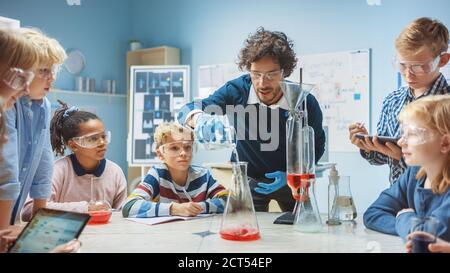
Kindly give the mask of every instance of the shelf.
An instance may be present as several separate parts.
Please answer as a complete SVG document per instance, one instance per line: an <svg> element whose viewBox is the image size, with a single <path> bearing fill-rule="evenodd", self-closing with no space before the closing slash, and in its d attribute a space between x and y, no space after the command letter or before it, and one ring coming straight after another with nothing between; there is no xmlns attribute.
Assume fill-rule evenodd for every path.
<svg viewBox="0 0 450 273"><path fill-rule="evenodd" d="M65 90L55 89L51 89L50 93L57 93L70 94L74 94L86 96L101 96L112 97L123 98L127 98L127 95L125 94L114 94L95 92L83 92L72 90Z"/></svg>

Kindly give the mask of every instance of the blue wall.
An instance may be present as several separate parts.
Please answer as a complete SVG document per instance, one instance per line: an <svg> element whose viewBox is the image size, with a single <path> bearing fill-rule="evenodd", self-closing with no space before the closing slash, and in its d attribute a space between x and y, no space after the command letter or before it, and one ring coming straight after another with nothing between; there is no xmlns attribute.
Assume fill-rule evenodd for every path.
<svg viewBox="0 0 450 273"><path fill-rule="evenodd" d="M395 55L394 41L399 32L411 21L417 17L426 16L437 18L450 27L450 0L381 0L382 6L368 6L365 0L348 0L344 1L326 0L232 0L222 1L200 0L191 1L179 0L152 1L136 0L132 8L132 28L134 36L144 40L149 46L168 45L181 48L182 64L191 64L192 90L196 91L198 75L197 70L199 65L212 64L236 61L238 53L246 37L259 26L272 30L281 30L294 40L297 54L305 54L340 51L363 48L373 48L372 63L372 131L376 127L383 98L397 87L396 74L391 65L391 58ZM351 176L352 189L357 208L361 213L377 197L379 192L389 185L387 167L372 167L356 153L330 153L330 162L337 162L340 173ZM317 189L320 209L326 211L327 178L319 180ZM201 151L197 157L197 162L203 162L210 158L218 158ZM227 155L221 155L221 160L226 160Z"/></svg>
<svg viewBox="0 0 450 273"><path fill-rule="evenodd" d="M22 26L33 26L39 28L49 35L57 39L65 49L79 49L84 53L86 60L86 67L80 76L95 78L97 86L96 90L102 90L102 80L109 79L116 79L117 93L125 93L126 77L125 78L126 53L131 30L131 9L128 1L120 0L81 0L82 6L68 6L65 0L0 0L0 16L8 17L20 20ZM63 68L54 86L60 89L75 90L75 78Z"/></svg>

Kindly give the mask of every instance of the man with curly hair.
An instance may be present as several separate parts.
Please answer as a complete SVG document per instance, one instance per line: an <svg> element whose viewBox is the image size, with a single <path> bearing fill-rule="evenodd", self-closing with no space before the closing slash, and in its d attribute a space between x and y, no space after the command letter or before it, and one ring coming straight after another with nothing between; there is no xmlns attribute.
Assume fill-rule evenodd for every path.
<svg viewBox="0 0 450 273"><path fill-rule="evenodd" d="M288 103L281 90L279 82L285 78L290 76L296 66L297 60L293 47L293 43L283 32L269 31L261 27L254 34L250 35L239 55L239 68L250 73L228 82L207 98L200 101L189 103L183 107L178 116L179 123L195 129L199 141L215 141L216 132L224 129L222 124L215 122L210 110L213 105L215 115L217 108L228 115L233 115L234 126L237 130L237 151L240 161L248 161L248 174L254 203L256 211L268 211L269 203L272 199L276 200L283 211L292 211L295 204L290 188L286 184L286 122L288 114ZM325 135L322 126L322 113L318 103L313 95L307 95L308 124L315 130L315 153L316 163L324 153ZM267 139L267 131L276 133L276 147L268 150L266 146L270 140L274 143L274 139ZM243 124L244 132L239 134L239 124ZM244 109L244 115L237 113L236 109ZM235 111L230 114L232 107Z"/></svg>

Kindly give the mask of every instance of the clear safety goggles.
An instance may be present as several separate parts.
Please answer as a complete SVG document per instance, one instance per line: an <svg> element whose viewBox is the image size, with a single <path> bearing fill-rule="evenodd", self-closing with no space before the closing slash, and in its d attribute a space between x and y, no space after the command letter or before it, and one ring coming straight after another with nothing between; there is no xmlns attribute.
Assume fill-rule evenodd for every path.
<svg viewBox="0 0 450 273"><path fill-rule="evenodd" d="M194 142L192 141L179 141L175 142L172 142L164 144L159 147L160 152L169 156L170 157L176 157L181 155L184 150L185 155L190 155L194 152L195 146Z"/></svg>
<svg viewBox="0 0 450 273"><path fill-rule="evenodd" d="M400 125L401 133L401 137L400 141L404 141L413 146L425 144L433 138L433 134L430 130L423 128L418 127L411 125L406 124L402 124Z"/></svg>
<svg viewBox="0 0 450 273"><path fill-rule="evenodd" d="M42 79L48 80L53 77L55 79L60 70L61 66L59 65L52 65L52 67L50 68L40 68L35 71L37 77L41 78Z"/></svg>
<svg viewBox="0 0 450 273"><path fill-rule="evenodd" d="M3 82L9 87L17 91L22 91L27 89L31 83L34 78L35 74L31 71L26 71L19 68L11 68L4 74L6 74L3 78Z"/></svg>
<svg viewBox="0 0 450 273"><path fill-rule="evenodd" d="M437 68L440 61L441 57L444 53L442 53L433 60L425 63L421 62L412 62L400 60L396 58L394 58L393 64L396 69L398 69L403 75L407 71L415 75L423 75L428 74L434 72Z"/></svg>
<svg viewBox="0 0 450 273"><path fill-rule="evenodd" d="M95 148L102 145L106 145L110 143L111 141L111 132L109 131L99 133L95 133L73 138L72 139L75 143L81 147L86 148Z"/></svg>
<svg viewBox="0 0 450 273"><path fill-rule="evenodd" d="M251 78L257 81L264 78L265 77L268 81L272 81L279 80L282 78L282 70L277 70L279 71L273 71L265 73L254 71L250 71Z"/></svg>

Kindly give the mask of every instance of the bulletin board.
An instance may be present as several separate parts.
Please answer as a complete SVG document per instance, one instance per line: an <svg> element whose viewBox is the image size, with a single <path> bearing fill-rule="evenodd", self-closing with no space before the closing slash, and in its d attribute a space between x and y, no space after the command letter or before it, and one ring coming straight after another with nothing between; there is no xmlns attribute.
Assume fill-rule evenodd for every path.
<svg viewBox="0 0 450 273"><path fill-rule="evenodd" d="M163 122L174 121L177 113L184 105L190 101L189 91L190 67L178 65L176 66L130 66L130 98L129 103L130 109L129 126L128 149L128 161L131 166L144 166L153 164L160 161L156 157L154 149L153 138L156 127Z"/></svg>
<svg viewBox="0 0 450 273"><path fill-rule="evenodd" d="M323 125L328 127L328 147L330 152L354 152L358 150L354 147L349 140L349 134L348 129L349 125L355 122L363 122L370 131L370 81L371 53L370 49L364 49L362 50L355 50L320 54L306 55L299 56L299 63L296 70L289 79L295 81L299 81L299 67L303 67L303 82L317 85L312 93L319 102L323 115Z"/></svg>

